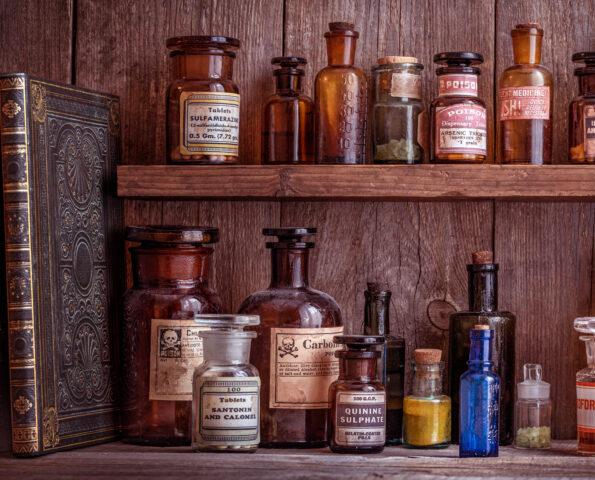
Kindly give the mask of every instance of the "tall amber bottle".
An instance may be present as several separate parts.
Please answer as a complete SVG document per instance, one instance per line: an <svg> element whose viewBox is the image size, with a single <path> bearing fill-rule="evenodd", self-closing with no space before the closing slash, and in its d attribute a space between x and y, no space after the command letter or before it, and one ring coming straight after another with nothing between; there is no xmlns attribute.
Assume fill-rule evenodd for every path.
<svg viewBox="0 0 595 480"><path fill-rule="evenodd" d="M303 241L302 237L316 234L316 228L270 228L262 230L264 235L278 237L278 241L266 243L271 250L272 276L269 288L251 295L241 304L240 313L260 315L261 324L255 328L259 335L254 341L250 361L259 371L262 379L261 396L261 447L321 447L327 444L328 400L329 385L339 377L339 361L334 354L341 346L333 341L333 336L342 334L343 326L339 305L328 295L308 286L308 254L314 243Z"/></svg>
<svg viewBox="0 0 595 480"><path fill-rule="evenodd" d="M313 127L314 105L311 99L303 93L301 84L304 71L300 66L306 65L306 59L297 57L277 57L272 59L272 64L281 67L273 71L276 84L276 93L267 99L264 109L262 147L262 164L309 164L314 163L314 150Z"/></svg>
<svg viewBox="0 0 595 480"><path fill-rule="evenodd" d="M353 24L338 22L329 24L329 32L324 33L327 43L328 65L317 74L315 84L316 164L365 164L365 150L367 103L367 82L365 74L361 69L353 66L357 39L359 35Z"/></svg>
<svg viewBox="0 0 595 480"><path fill-rule="evenodd" d="M513 42L514 64L503 72L500 79L499 96L499 162L506 164L530 164L539 165L552 163L552 124L553 102L553 80L551 72L544 66L540 64L543 31L537 23L518 24L511 32Z"/></svg>
<svg viewBox="0 0 595 480"><path fill-rule="evenodd" d="M574 72L577 77L579 86L579 95L571 101L569 112L569 151L570 163L576 164L595 163L595 52L579 52L572 56L573 62L585 65L577 65Z"/></svg>

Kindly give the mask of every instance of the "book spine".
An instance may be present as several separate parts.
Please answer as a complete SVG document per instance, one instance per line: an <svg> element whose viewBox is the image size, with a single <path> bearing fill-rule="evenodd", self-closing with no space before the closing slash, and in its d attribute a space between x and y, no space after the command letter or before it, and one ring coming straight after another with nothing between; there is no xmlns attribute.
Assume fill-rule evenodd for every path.
<svg viewBox="0 0 595 480"><path fill-rule="evenodd" d="M36 337L33 286L32 245L34 237L32 230L32 201L30 152L27 78L24 74L0 77L0 125L6 266L7 323L8 327L11 418L13 454L21 456L32 456L41 454L39 408L37 384ZM36 105L32 105L34 115Z"/></svg>

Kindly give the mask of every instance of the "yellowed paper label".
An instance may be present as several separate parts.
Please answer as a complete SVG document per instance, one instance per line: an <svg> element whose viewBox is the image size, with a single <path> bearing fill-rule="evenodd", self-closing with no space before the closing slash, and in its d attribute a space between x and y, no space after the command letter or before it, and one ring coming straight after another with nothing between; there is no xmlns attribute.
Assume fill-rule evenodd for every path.
<svg viewBox="0 0 595 480"><path fill-rule="evenodd" d="M296 409L321 409L328 408L328 390L331 383L337 380L339 372L339 360L334 356L335 351L342 349L342 346L333 342L333 336L343 334L343 327L333 327L329 328L271 328L271 367L269 408Z"/></svg>
<svg viewBox="0 0 595 480"><path fill-rule="evenodd" d="M208 330L208 327L197 326L194 320L155 319L151 321L150 370L150 379L149 400L155 400L188 401L192 400L192 380L194 369L203 362L203 349L202 340L199 336L200 331Z"/></svg>
<svg viewBox="0 0 595 480"><path fill-rule="evenodd" d="M408 98L421 99L421 77L422 76L405 72L393 72L391 79L391 90L390 95L393 97L404 97Z"/></svg>
<svg viewBox="0 0 595 480"><path fill-rule="evenodd" d="M217 155L238 156L240 112L240 94L221 92L182 92L180 98L180 150L183 155Z"/></svg>

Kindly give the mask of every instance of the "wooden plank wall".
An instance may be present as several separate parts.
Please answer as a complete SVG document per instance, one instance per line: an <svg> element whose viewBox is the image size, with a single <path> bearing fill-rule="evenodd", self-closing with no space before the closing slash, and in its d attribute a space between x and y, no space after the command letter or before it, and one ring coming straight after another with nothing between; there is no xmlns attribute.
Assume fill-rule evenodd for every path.
<svg viewBox="0 0 595 480"><path fill-rule="evenodd" d="M46 2L0 0L1 71L20 71L118 94L122 99L123 163L165 163L165 91L171 75L165 40L172 35L220 34L234 36L243 41L233 73L242 93L242 158L254 164L260 157L260 118L263 101L273 90L270 58L283 54L306 56L308 62L305 89L311 96L314 74L327 63L323 35L329 21L354 21L361 33L355 63L369 72L377 57L389 54L416 55L425 66L423 86L426 101L431 101L437 91L433 54L443 50L475 50L485 56L479 93L489 106L489 147L493 147L495 80L512 60L510 29L519 21L539 21L546 30L543 60L555 75L555 162L563 163L566 156L566 109L575 90L570 54L595 48L595 1L583 0L193 0L107 2L100 0L50 0ZM126 224L157 223L206 224L221 228L221 241L216 247L213 281L228 311L235 311L246 294L268 285L269 260L260 231L265 226L300 224L320 228L311 268L311 285L332 294L340 303L348 331L358 331L362 322L363 292L367 280L387 280L393 292L392 330L407 339L410 359L413 349L420 346L447 347L448 313L466 307L466 265L473 250L493 248L501 265L500 306L518 313L518 374L524 361L543 362L546 379L552 382L554 405L554 435L561 439L575 436L573 377L584 362L584 353L571 327L572 318L592 312L594 207L592 203L478 202L270 202L125 200Z"/></svg>

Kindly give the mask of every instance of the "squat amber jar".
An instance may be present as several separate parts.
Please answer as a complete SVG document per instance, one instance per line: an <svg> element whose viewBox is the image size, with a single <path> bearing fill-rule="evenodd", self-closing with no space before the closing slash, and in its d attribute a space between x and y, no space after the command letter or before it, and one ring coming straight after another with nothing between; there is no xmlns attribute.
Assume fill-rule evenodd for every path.
<svg viewBox="0 0 595 480"><path fill-rule="evenodd" d="M209 271L213 249L207 245L218 241L218 229L206 227L135 226L126 228L126 239L141 244L131 248L133 287L127 291L123 299L122 361L123 376L122 389L123 401L122 424L124 441L140 444L163 445L182 445L190 443L191 421L192 377L195 368L202 363L202 342L199 333L203 328L195 324L194 315L204 313L221 313L221 302L219 296L209 285Z"/></svg>
<svg viewBox="0 0 595 480"><path fill-rule="evenodd" d="M240 46L239 40L233 38L216 36L186 36L167 39L167 47L172 51L170 55L173 61L173 72L174 80L169 87L167 99L167 147L169 163L180 164L238 164L240 104L239 87L232 81L233 61L237 50Z"/></svg>
<svg viewBox="0 0 595 480"><path fill-rule="evenodd" d="M569 151L570 163L577 164L595 164L595 52L582 52L573 54L572 60L577 65L574 72L579 84L579 95L571 101L569 111Z"/></svg>

